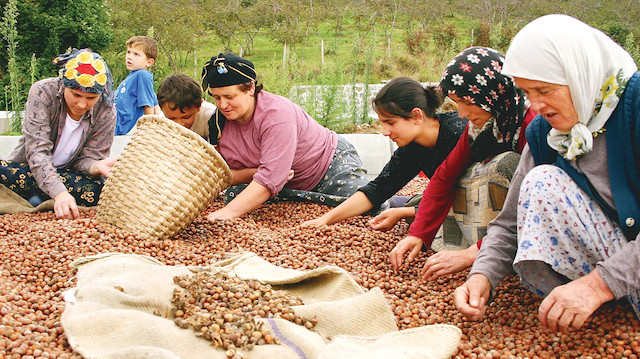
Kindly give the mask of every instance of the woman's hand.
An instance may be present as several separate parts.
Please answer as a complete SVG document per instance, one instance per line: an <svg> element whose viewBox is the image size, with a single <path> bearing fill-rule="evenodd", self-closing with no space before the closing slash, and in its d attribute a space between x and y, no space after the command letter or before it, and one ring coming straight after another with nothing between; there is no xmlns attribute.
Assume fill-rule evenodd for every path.
<svg viewBox="0 0 640 359"><path fill-rule="evenodd" d="M107 158L94 162L91 166L89 171L92 176L97 176L101 175L107 177L112 169L117 159L116 157L107 157Z"/></svg>
<svg viewBox="0 0 640 359"><path fill-rule="evenodd" d="M392 228L397 222L403 218L408 218L415 215L415 209L412 207L399 207L397 208L391 208L384 211L370 220L369 223L370 227L375 230L386 231Z"/></svg>
<svg viewBox="0 0 640 359"><path fill-rule="evenodd" d="M323 217L319 217L314 219L305 221L300 225L303 227L315 227L319 226L328 225L327 221L324 220Z"/></svg>
<svg viewBox="0 0 640 359"><path fill-rule="evenodd" d="M224 207L213 212L207 215L207 219L212 221L218 219L229 219L238 218L258 207L270 198L271 194L268 188L255 181L251 181L239 194Z"/></svg>
<svg viewBox="0 0 640 359"><path fill-rule="evenodd" d="M54 197L54 211L57 218L62 219L74 219L79 217L80 215L76 202L74 198L70 193L66 191L62 191Z"/></svg>
<svg viewBox="0 0 640 359"><path fill-rule="evenodd" d="M470 247L464 250L456 251L441 251L431 256L426 262L422 270L422 275L425 280L434 280L441 276L459 272L471 266L476 257L479 250L476 244L472 244Z"/></svg>
<svg viewBox="0 0 640 359"><path fill-rule="evenodd" d="M357 191L344 201L321 216L317 218L303 222L301 226L305 227L314 226L330 225L351 217L361 214L373 208L373 204L369 200L364 193L360 191Z"/></svg>
<svg viewBox="0 0 640 359"><path fill-rule="evenodd" d="M404 254L409 251L409 254L407 258L407 263L412 262L415 257L420 253L421 249L423 243L421 239L416 237L411 236L407 236L398 243L391 251L389 255L390 260L393 268L396 270L402 265L403 261Z"/></svg>
<svg viewBox="0 0 640 359"><path fill-rule="evenodd" d="M491 285L487 277L481 274L472 274L464 284L455 289L454 294L454 304L463 316L469 320L477 321L482 319L487 309L486 305L490 297Z"/></svg>
<svg viewBox="0 0 640 359"><path fill-rule="evenodd" d="M227 207L224 207L220 209L208 214L206 218L211 221L213 221L217 219L232 219L238 217L229 211Z"/></svg>
<svg viewBox="0 0 640 359"><path fill-rule="evenodd" d="M538 316L543 327L556 331L567 333L571 330L576 330L580 329L588 317L598 308L604 303L615 298L612 292L602 279L596 269L588 275L579 278L564 285L559 286L553 289L549 295L543 300L539 308Z"/></svg>

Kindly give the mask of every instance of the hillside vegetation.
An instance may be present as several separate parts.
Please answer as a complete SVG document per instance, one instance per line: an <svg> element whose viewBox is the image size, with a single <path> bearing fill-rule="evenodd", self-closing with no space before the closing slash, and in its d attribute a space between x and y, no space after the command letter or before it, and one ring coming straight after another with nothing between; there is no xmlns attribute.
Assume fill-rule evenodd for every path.
<svg viewBox="0 0 640 359"><path fill-rule="evenodd" d="M286 96L294 85L342 85L379 83L397 76L408 76L423 82L437 82L445 66L456 53L471 45L489 46L505 52L514 33L531 20L547 13L566 13L602 29L639 59L640 2L607 0L534 0L526 2L511 0L481 0L465 4L451 0L355 0L351 1L319 0L73 0L0 0L4 5L1 29L5 46L0 53L0 84L5 88L5 96L0 96L0 109L19 109L32 82L56 74L49 60L69 47L88 47L102 54L112 71L116 85L127 76L124 64L125 40L134 35L148 35L156 38L161 52L153 69L157 86L168 74L183 72L199 80L202 64L220 52L231 51L254 62L266 90Z"/></svg>

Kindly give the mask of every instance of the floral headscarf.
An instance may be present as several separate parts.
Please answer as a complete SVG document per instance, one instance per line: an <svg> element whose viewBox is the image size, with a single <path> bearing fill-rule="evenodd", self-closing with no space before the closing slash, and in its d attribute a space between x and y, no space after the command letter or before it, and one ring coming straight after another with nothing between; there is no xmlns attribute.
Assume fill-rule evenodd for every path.
<svg viewBox="0 0 640 359"><path fill-rule="evenodd" d="M453 94L478 106L493 116L481 129L469 124L469 140L472 157L474 161L483 161L490 157L503 152L517 149L520 128L525 116L526 107L524 94L515 85L512 79L502 74L504 55L494 49L483 47L471 47L458 54L448 65L441 79L440 88L446 95Z"/></svg>
<svg viewBox="0 0 640 359"><path fill-rule="evenodd" d="M59 55L53 59L53 63L60 67L59 73L63 80L63 85L71 89L89 93L101 94L104 103L108 104L112 104L114 95L113 86L113 79L110 71L105 62L100 55L88 49L81 49L79 50L74 48L69 52Z"/></svg>
<svg viewBox="0 0 640 359"><path fill-rule="evenodd" d="M552 129L547 136L548 144L567 159L571 160L592 150L593 134L603 128L616 107L628 81L637 69L633 58L621 47L602 32L566 15L553 14L541 17L528 24L515 36L507 53L503 73L516 77L568 86L575 110L578 116L578 123L568 133Z"/></svg>

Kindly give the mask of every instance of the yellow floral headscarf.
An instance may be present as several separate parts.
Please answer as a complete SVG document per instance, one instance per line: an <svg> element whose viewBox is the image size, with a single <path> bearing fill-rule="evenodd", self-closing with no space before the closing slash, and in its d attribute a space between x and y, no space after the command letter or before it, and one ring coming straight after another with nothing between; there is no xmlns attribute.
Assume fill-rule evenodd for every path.
<svg viewBox="0 0 640 359"><path fill-rule="evenodd" d="M110 71L105 62L100 55L88 49L72 49L71 51L57 56L52 62L61 67L59 73L63 80L64 86L75 90L79 90L83 92L101 94L104 102L109 104L113 102L113 80Z"/></svg>

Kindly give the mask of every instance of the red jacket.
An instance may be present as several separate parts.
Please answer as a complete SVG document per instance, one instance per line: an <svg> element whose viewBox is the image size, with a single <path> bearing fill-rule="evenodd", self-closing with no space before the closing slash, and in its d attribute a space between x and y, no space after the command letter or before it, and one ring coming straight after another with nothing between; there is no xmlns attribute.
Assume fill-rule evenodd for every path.
<svg viewBox="0 0 640 359"><path fill-rule="evenodd" d="M414 221L410 226L408 235L417 237L422 239L427 248L430 247L438 230L446 218L453 202L456 184L465 171L472 163L468 132L469 123L456 146L434 173L423 193ZM518 152L521 153L526 143L525 129L537 114L529 108L525 116L520 132L518 147ZM480 246L481 239L477 245Z"/></svg>

